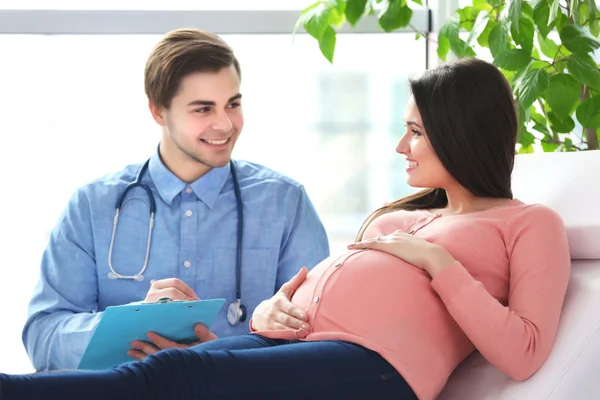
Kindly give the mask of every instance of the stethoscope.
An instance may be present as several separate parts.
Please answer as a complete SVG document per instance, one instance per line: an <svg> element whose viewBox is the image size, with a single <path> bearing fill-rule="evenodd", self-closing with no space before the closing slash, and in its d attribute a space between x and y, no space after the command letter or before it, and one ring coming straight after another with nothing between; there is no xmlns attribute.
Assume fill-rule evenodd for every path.
<svg viewBox="0 0 600 400"><path fill-rule="evenodd" d="M140 282L144 280L144 273L148 264L156 206L153 195L149 187L142 182L142 177L147 170L150 160L147 160L140 169L134 181L128 184L117 200L110 245L108 256L108 263L110 270L108 274L108 279L130 279ZM147 243L144 263L140 271L134 275L122 275L116 272L112 262L112 258L119 217L121 208L128 192L136 187L141 187L146 193L149 200L150 221L149 222ZM230 161L230 166L233 182L236 200L237 216L237 247L236 270L236 300L229 305L227 312L227 319L231 326L246 321L247 313L246 307L241 302L241 277L242 255L243 233L243 207L237 174L233 161Z"/></svg>

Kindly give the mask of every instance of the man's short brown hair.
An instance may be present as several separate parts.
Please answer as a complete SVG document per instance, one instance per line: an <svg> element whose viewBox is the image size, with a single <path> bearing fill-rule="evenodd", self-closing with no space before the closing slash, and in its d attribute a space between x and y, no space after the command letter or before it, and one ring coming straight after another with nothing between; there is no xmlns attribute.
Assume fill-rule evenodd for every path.
<svg viewBox="0 0 600 400"><path fill-rule="evenodd" d="M217 72L226 67L233 65L241 80L241 73L239 63L230 47L217 35L197 29L177 29L166 34L163 38L154 48L147 61L145 69L145 92L150 102L156 107L168 109L172 100L177 94L182 79L191 73L202 72Z"/></svg>

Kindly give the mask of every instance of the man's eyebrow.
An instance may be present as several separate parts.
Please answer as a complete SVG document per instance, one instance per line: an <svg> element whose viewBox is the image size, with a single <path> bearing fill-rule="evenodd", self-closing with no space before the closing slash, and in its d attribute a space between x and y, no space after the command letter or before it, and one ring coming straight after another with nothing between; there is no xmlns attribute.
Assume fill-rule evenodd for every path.
<svg viewBox="0 0 600 400"><path fill-rule="evenodd" d="M217 104L213 101L207 100L193 100L186 105L191 106L196 106L200 105L209 106L214 106ZM228 103L239 99L243 96L239 93L228 99Z"/></svg>

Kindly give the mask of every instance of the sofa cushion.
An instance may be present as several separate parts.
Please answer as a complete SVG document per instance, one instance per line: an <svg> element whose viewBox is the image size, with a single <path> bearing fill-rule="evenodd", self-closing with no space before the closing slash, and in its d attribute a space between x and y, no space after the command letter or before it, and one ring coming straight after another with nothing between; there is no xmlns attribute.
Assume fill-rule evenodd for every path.
<svg viewBox="0 0 600 400"><path fill-rule="evenodd" d="M520 155L516 157L515 169L513 175L513 193L515 197L527 203L539 203L547 205L557 211L563 219L566 225L572 259L600 259L600 150L566 153L537 153Z"/></svg>

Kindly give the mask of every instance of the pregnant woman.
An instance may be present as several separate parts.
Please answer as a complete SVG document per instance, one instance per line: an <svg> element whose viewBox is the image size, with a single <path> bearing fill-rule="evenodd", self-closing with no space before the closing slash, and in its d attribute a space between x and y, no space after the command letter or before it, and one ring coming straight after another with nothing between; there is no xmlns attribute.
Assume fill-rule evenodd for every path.
<svg viewBox="0 0 600 400"><path fill-rule="evenodd" d="M59 372L24 375L0 375L0 400L27 399L303 399L366 398L379 399L435 399L454 369L473 351L479 351L488 361L518 381L533 375L546 360L553 347L570 271L570 259L565 229L559 216L546 206L524 203L512 197L511 184L518 124L511 88L501 72L489 63L471 58L427 71L422 77L409 81L412 95L405 112L406 128L395 150L407 158L407 183L425 189L380 208L366 220L348 251L324 260L309 273L304 268L273 297L257 308L250 323L252 333L244 336L210 341L187 349L167 349L106 371Z"/></svg>

